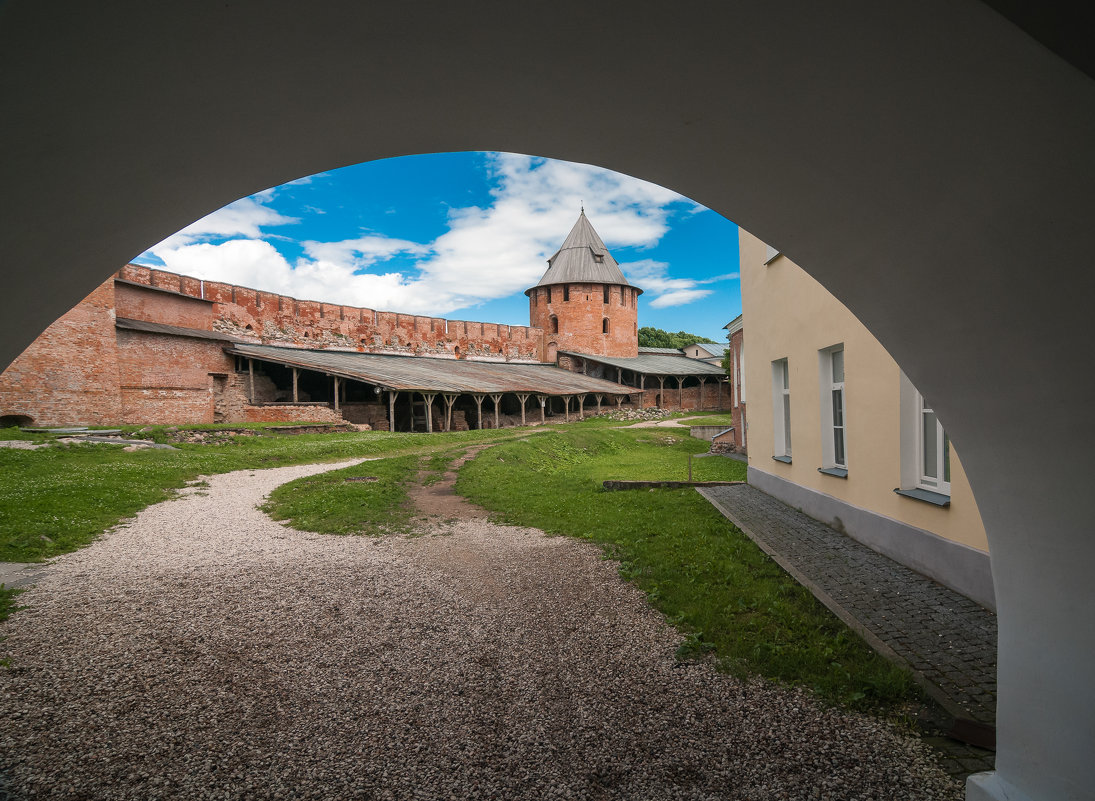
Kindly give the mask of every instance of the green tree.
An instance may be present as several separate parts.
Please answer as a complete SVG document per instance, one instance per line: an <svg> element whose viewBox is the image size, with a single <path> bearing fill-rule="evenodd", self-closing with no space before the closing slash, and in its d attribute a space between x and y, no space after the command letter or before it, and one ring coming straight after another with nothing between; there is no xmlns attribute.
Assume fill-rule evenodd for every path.
<svg viewBox="0 0 1095 801"><path fill-rule="evenodd" d="M680 349L696 343L715 343L715 341L706 337L682 331L673 333L652 327L643 327L638 329L638 347L651 347Z"/></svg>

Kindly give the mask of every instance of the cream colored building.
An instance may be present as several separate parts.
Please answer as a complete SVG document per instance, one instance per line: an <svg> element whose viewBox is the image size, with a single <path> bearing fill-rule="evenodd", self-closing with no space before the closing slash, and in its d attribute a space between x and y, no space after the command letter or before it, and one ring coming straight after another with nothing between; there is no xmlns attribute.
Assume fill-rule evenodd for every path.
<svg viewBox="0 0 1095 801"><path fill-rule="evenodd" d="M930 406L883 347L845 306L790 260L743 229L739 232L743 313L750 356L745 377L752 394L748 424L749 483L900 562L991 608L995 606L986 535L978 508L958 456Z"/></svg>

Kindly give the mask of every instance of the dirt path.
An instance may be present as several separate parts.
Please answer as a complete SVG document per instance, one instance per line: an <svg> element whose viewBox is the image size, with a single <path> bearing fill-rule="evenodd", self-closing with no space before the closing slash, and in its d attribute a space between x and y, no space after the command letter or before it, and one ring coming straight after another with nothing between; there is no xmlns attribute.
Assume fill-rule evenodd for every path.
<svg viewBox="0 0 1095 801"><path fill-rule="evenodd" d="M295 531L269 519L255 508L277 484L341 465L313 465L217 475L177 499L157 504L85 549L63 558L19 600L28 607L0 626L0 654L12 667L0 669L0 791L14 798L217 799L708 799L853 798L959 799L962 790L936 767L925 747L876 721L819 707L804 693L718 674L708 663L680 663L674 655L682 639L593 545L524 528L495 525L460 501L446 498L446 480L414 494L427 518L416 535L376 538L318 535Z"/></svg>

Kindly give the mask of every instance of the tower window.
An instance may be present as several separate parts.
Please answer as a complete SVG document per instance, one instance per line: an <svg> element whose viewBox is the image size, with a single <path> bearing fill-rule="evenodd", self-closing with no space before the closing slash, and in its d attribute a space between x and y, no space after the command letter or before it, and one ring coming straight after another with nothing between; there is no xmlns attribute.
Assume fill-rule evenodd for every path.
<svg viewBox="0 0 1095 801"><path fill-rule="evenodd" d="M603 318L602 325L602 333L607 335L610 331L610 323L609 318L605 317L607 318Z"/></svg>
<svg viewBox="0 0 1095 801"><path fill-rule="evenodd" d="M558 318L554 314L550 318L550 333L557 334L559 330Z"/></svg>
<svg viewBox="0 0 1095 801"><path fill-rule="evenodd" d="M609 285L603 285L603 301L605 305L609 304L610 300L610 289Z"/></svg>
<svg viewBox="0 0 1095 801"><path fill-rule="evenodd" d="M569 285L563 285L563 301L568 302L570 298L569 297L570 294L569 289L570 289Z"/></svg>

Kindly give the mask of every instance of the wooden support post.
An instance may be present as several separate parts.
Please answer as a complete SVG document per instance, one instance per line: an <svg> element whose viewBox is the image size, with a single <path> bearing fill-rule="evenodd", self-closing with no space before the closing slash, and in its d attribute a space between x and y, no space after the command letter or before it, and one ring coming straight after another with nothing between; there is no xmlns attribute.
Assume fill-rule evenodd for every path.
<svg viewBox="0 0 1095 801"><path fill-rule="evenodd" d="M541 411L541 422L546 423L545 409L546 399L547 399L545 395L537 395Z"/></svg>
<svg viewBox="0 0 1095 801"><path fill-rule="evenodd" d="M676 378L678 385L678 391L679 395L678 400L679 403L678 408L683 411L684 408L683 403L683 385L684 377L678 375Z"/></svg>
<svg viewBox="0 0 1095 801"><path fill-rule="evenodd" d="M483 394L472 394L477 406L477 428L481 430L482 428L482 403L485 397Z"/></svg>
<svg viewBox="0 0 1095 801"><path fill-rule="evenodd" d="M624 396L620 395L616 395L615 398L616 405L618 410L620 409L623 399Z"/></svg>
<svg viewBox="0 0 1095 801"><path fill-rule="evenodd" d="M254 387L254 379L253 360L249 358L248 361L249 383L248 403L253 405L255 396Z"/></svg>
<svg viewBox="0 0 1095 801"><path fill-rule="evenodd" d="M622 368L618 367L617 368L617 383L623 383L622 380Z"/></svg>
<svg viewBox="0 0 1095 801"><path fill-rule="evenodd" d="M597 404L597 414L599 415L601 412L601 406L603 397L603 393L596 393L595 396Z"/></svg>
<svg viewBox="0 0 1095 801"><path fill-rule="evenodd" d="M490 395L494 405L494 417L495 429L500 429L499 406L502 395L503 394L499 393Z"/></svg>
<svg viewBox="0 0 1095 801"><path fill-rule="evenodd" d="M587 396L588 395L584 393L577 395L579 406L579 412L578 410L579 420L584 419L584 401Z"/></svg>
<svg viewBox="0 0 1095 801"><path fill-rule="evenodd" d="M658 404L658 408L663 408L664 400L664 376L658 376L659 386Z"/></svg>
<svg viewBox="0 0 1095 801"><path fill-rule="evenodd" d="M570 401L573 396L571 395L566 395L562 397L564 397L565 403L565 421L569 423L569 405Z"/></svg>
<svg viewBox="0 0 1095 801"><path fill-rule="evenodd" d="M721 411L723 407L723 395L722 386L724 379L719 378L717 382L718 393L717 404L717 409ZM729 386L729 381L727 381L727 385Z"/></svg>
<svg viewBox="0 0 1095 801"><path fill-rule="evenodd" d="M292 396L294 404L299 402L298 387L299 369L293 366L292 371Z"/></svg>
<svg viewBox="0 0 1095 801"><path fill-rule="evenodd" d="M340 390L340 379L337 375L333 377L334 386L334 390L333 394L334 398L334 410L339 413L340 410L340 402L339 398Z"/></svg>
<svg viewBox="0 0 1095 801"><path fill-rule="evenodd" d="M521 405L521 425L526 426L526 402L529 396L529 393L517 393L517 397L519 398Z"/></svg>
<svg viewBox="0 0 1095 801"><path fill-rule="evenodd" d="M452 408L459 395L446 393L443 396L446 406L445 430L446 432L451 431L451 426Z"/></svg>
<svg viewBox="0 0 1095 801"><path fill-rule="evenodd" d="M699 391L699 400L697 408L698 412L703 410L703 406L704 390L706 379L705 377L699 377L700 386Z"/></svg>
<svg viewBox="0 0 1095 801"><path fill-rule="evenodd" d="M389 432L395 432L395 403L398 392L393 390L389 390Z"/></svg>
<svg viewBox="0 0 1095 801"><path fill-rule="evenodd" d="M426 429L428 433L432 433L432 405L437 393L420 393L424 399L425 405L425 410L427 429Z"/></svg>
<svg viewBox="0 0 1095 801"><path fill-rule="evenodd" d="M640 383L639 387L641 391L645 392L645 374L640 374Z"/></svg>

